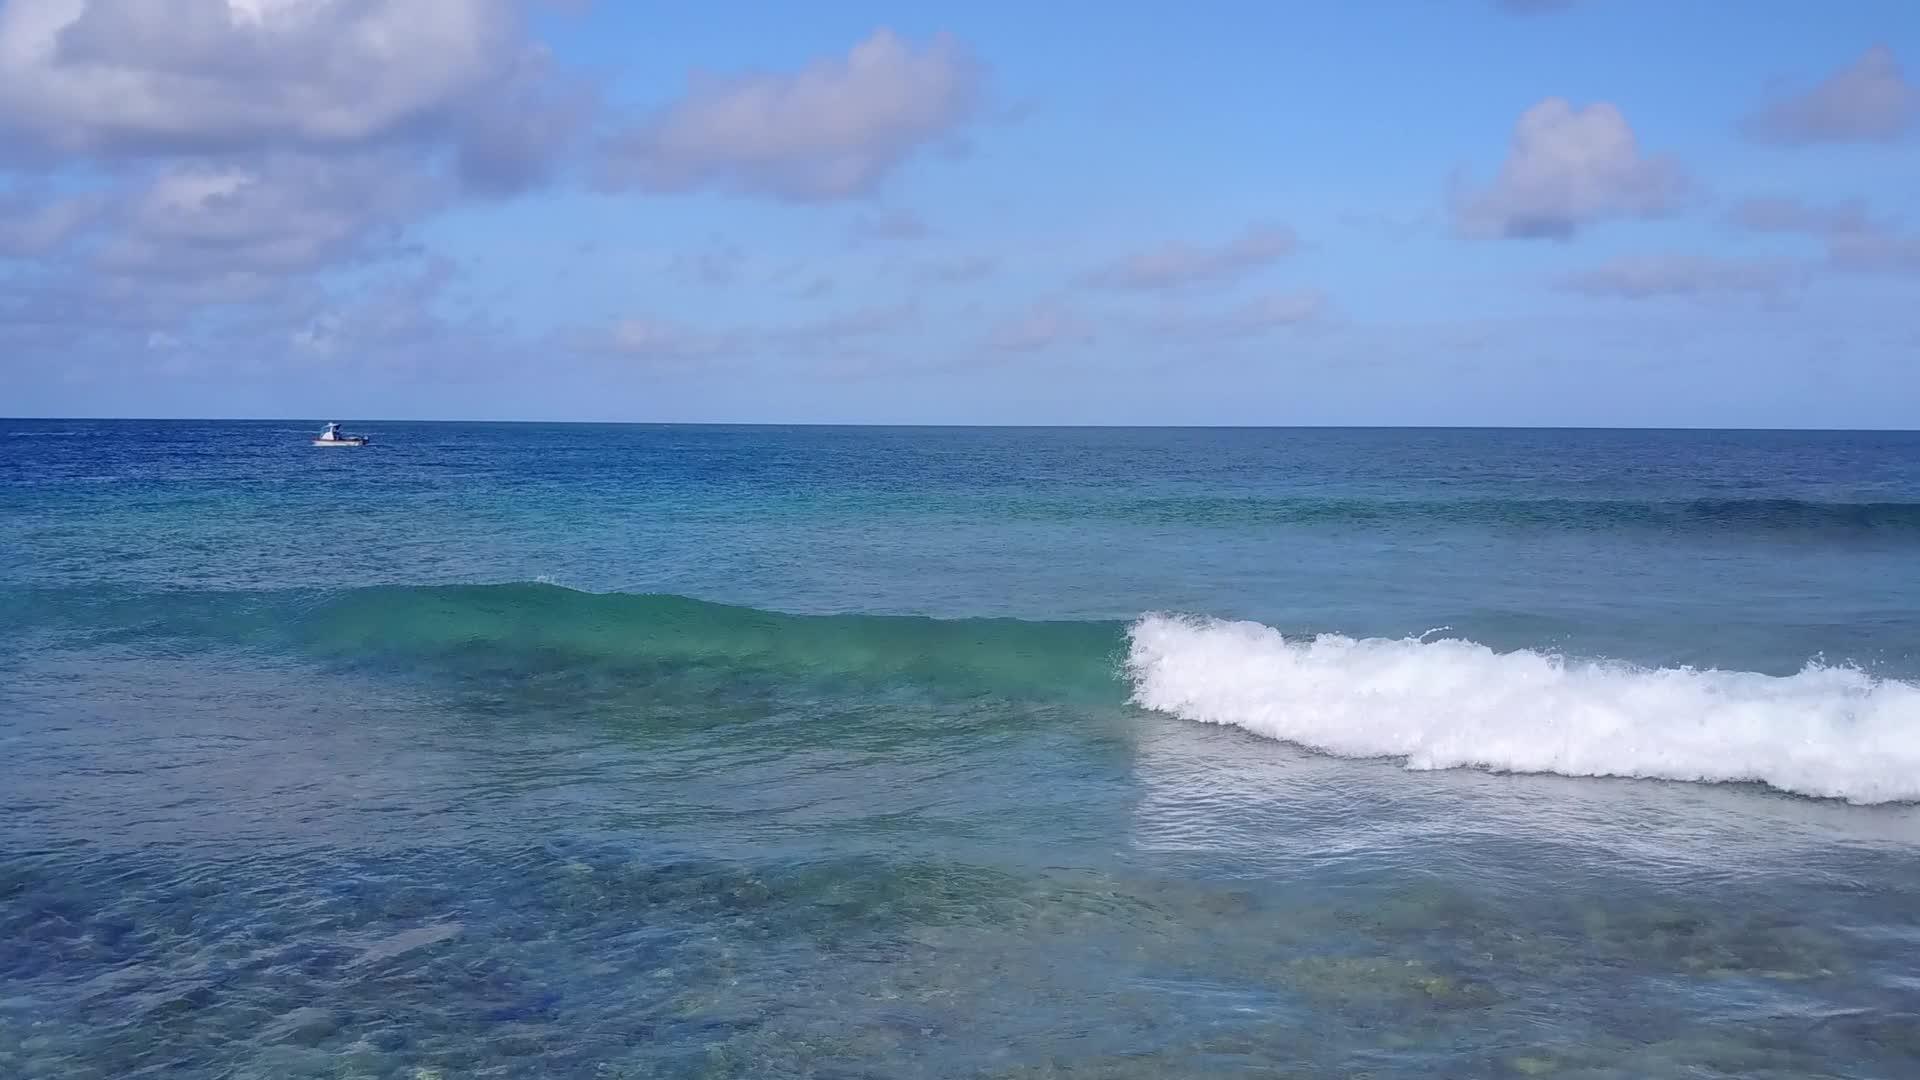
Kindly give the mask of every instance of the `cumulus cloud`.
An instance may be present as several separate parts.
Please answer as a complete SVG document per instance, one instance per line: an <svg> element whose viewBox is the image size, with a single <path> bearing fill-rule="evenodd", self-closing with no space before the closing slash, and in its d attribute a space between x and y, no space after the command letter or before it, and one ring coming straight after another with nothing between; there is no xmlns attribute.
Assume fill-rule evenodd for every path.
<svg viewBox="0 0 1920 1080"><path fill-rule="evenodd" d="M1122 258L1093 272L1088 279L1093 284L1112 288L1156 290L1237 279L1293 253L1298 241L1292 229L1276 225L1253 225L1225 244L1210 247L1173 243Z"/></svg>
<svg viewBox="0 0 1920 1080"><path fill-rule="evenodd" d="M393 271L451 275L405 240L409 226L467 193L508 194L544 179L592 104L529 36L524 0L0 0L0 165L15 181L0 197L0 256L15 259L7 291L32 303L0 307L5 339L48 351L91 340L108 352L211 356L371 347L452 328L431 314L426 286L383 276L386 300L341 298L327 283L327 272L391 256Z"/></svg>
<svg viewBox="0 0 1920 1080"><path fill-rule="evenodd" d="M1594 268L1567 275L1558 282L1562 289L1592 296L1634 300L1676 296L1699 297L1714 294L1773 293L1799 281L1802 272L1794 263L1778 260L1726 258L1669 254L1618 258Z"/></svg>
<svg viewBox="0 0 1920 1080"><path fill-rule="evenodd" d="M1525 110L1516 125L1506 160L1489 188L1462 197L1455 207L1458 223L1471 233L1512 237L1567 237L1583 225L1612 218L1648 218L1671 212L1682 199L1687 184L1678 166L1666 157L1645 155L1621 111L1604 101L1579 108L1560 98L1549 98Z"/></svg>
<svg viewBox="0 0 1920 1080"><path fill-rule="evenodd" d="M1851 63L1808 90L1770 102L1747 120L1746 131L1759 140L1788 144L1890 141L1911 131L1920 115L1920 88L1909 82L1891 48L1876 44Z"/></svg>
<svg viewBox="0 0 1920 1080"><path fill-rule="evenodd" d="M990 330L987 341L992 348L1010 352L1036 352L1059 346L1085 343L1092 340L1094 335L1091 325L1074 311L1056 302L1041 302L1005 318Z"/></svg>
<svg viewBox="0 0 1920 1080"><path fill-rule="evenodd" d="M1877 227L1867 214L1863 204L1855 201L1823 206L1788 197L1754 197L1736 204L1726 217L1731 224L1750 231L1781 233L1801 233L1819 235L1866 232Z"/></svg>
<svg viewBox="0 0 1920 1080"><path fill-rule="evenodd" d="M609 186L667 193L712 188L797 201L825 201L867 194L918 150L956 131L975 114L981 78L979 66L956 40L944 34L919 47L883 28L840 57L817 61L795 73L757 73L729 76L695 74L685 94L638 125L616 136L607 146L604 177Z"/></svg>
<svg viewBox="0 0 1920 1080"><path fill-rule="evenodd" d="M522 89L542 60L525 36L516 0L10 0L0 8L0 121L14 150L53 155L168 155L350 146L439 134L459 144L482 175L502 172L509 157L551 149L524 131L509 136L511 111L500 108L502 87Z"/></svg>
<svg viewBox="0 0 1920 1080"><path fill-rule="evenodd" d="M142 187L124 195L116 209L113 235L97 251L98 266L112 272L164 278L237 273L280 275L306 273L362 255L378 241L395 239L403 223L435 202L441 194L435 183L410 175L384 156L316 159L298 154L243 164L183 164L159 171Z"/></svg>
<svg viewBox="0 0 1920 1080"><path fill-rule="evenodd" d="M442 197L443 190L429 179L412 176L376 155L318 158L286 154L262 160L189 160L132 176L119 187L51 198L0 194L0 255L20 260L7 280L11 291L39 289L98 311L137 310L146 322L171 324L197 309L283 300L303 288L302 282L328 269L387 257L410 262L416 251L403 240L406 225Z"/></svg>

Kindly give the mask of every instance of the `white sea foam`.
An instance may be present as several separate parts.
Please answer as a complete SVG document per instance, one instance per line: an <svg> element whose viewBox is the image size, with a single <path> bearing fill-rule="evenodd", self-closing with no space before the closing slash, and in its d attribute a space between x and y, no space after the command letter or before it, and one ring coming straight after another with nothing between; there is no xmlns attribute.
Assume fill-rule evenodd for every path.
<svg viewBox="0 0 1920 1080"><path fill-rule="evenodd" d="M1792 676L1581 661L1526 650L1502 653L1466 640L1356 639L1335 635L1289 638L1262 624L1150 614L1133 625L1127 666L1137 704L1194 721L1237 726L1253 733L1339 756L1399 758L1415 770L1475 766L1502 771L1720 782L1761 782L1784 791L1865 803L1920 800L1920 684L1875 677L1852 668L1812 665Z"/></svg>

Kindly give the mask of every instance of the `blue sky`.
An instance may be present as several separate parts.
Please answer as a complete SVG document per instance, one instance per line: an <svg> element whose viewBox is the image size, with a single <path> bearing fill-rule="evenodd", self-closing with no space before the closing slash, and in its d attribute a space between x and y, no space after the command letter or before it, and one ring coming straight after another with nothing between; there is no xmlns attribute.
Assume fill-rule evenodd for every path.
<svg viewBox="0 0 1920 1080"><path fill-rule="evenodd" d="M1920 72L1920 8L1909 2L1681 4L1604 0L1207 5L1182 15L1161 4L710 6L701 11L575 0L0 0L0 414L921 423L1454 424L1914 427L1920 401Z"/></svg>

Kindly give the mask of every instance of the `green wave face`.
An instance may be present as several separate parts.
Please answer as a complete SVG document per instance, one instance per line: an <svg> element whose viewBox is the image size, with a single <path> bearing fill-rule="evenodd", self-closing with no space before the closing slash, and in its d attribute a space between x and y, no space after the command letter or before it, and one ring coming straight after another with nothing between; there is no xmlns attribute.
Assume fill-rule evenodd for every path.
<svg viewBox="0 0 1920 1080"><path fill-rule="evenodd" d="M944 695L979 695L1118 703L1126 698L1118 667L1125 651L1124 627L1118 623L1034 622L1006 619L944 620L905 616L784 614L661 595L593 594L540 583L478 586L365 588L336 595L300 613L290 629L301 650L337 662L455 671L475 677L519 673L526 678L602 675L696 675L818 684L849 682L910 685Z"/></svg>

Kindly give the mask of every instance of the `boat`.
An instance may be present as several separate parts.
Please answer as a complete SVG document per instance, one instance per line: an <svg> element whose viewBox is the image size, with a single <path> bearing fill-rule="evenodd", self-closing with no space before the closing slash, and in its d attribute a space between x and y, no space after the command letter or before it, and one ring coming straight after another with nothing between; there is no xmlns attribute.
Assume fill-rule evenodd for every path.
<svg viewBox="0 0 1920 1080"><path fill-rule="evenodd" d="M322 433L311 441L315 447L355 447L367 445L370 440L367 436L342 434L337 423L328 423Z"/></svg>

